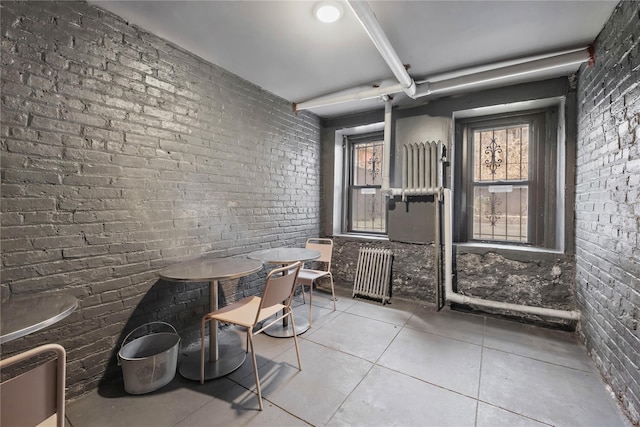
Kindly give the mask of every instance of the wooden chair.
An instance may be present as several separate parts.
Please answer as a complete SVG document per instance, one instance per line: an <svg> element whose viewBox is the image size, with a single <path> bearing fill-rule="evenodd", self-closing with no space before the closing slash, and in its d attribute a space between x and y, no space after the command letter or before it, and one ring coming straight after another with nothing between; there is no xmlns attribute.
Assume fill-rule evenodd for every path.
<svg viewBox="0 0 640 427"><path fill-rule="evenodd" d="M293 312L291 308L291 302L301 265L300 261L290 265L270 271L266 279L266 283L261 297L255 296L247 297L203 316L201 327L201 383L204 383L205 349L204 343L206 322L213 320L237 325L247 328L247 353L250 349L252 355L253 367L257 390L260 410L263 410L262 396L254 346L253 336L258 334L276 322L288 316L294 330L295 326ZM301 363L297 337L293 335L297 355L298 367L301 371ZM275 319L265 322L258 330L253 329L275 314Z"/></svg>
<svg viewBox="0 0 640 427"><path fill-rule="evenodd" d="M0 383L1 406L0 425L5 426L35 426L49 420L55 413L56 427L64 427L65 421L65 388L66 366L66 353L63 347L57 344L46 344L0 361L0 369L4 369L9 366L44 354L53 352L58 357L39 364L25 372Z"/></svg>
<svg viewBox="0 0 640 427"><path fill-rule="evenodd" d="M309 324L312 325L312 305L313 285L316 280L326 276L330 278L333 306L334 312L336 309L336 302L333 278L331 271L330 272L333 248L333 240L326 238L311 238L307 240L305 248L317 250L321 253L320 257L314 261L325 263L326 270L306 269L301 269L298 278L297 284L302 286L303 301L304 299L304 285L309 286L310 299L309 306Z"/></svg>

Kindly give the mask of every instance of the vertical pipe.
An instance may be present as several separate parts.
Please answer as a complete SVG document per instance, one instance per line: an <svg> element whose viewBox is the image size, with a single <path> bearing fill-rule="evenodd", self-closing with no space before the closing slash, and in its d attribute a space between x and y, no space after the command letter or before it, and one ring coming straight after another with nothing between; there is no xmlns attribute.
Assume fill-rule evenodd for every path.
<svg viewBox="0 0 640 427"><path fill-rule="evenodd" d="M382 189L383 193L390 188L390 167L391 159L390 160L391 141L392 108L392 107L390 98L385 101L384 128L383 153L383 166Z"/></svg>
<svg viewBox="0 0 640 427"><path fill-rule="evenodd" d="M445 254L445 299L448 301L463 304L478 305L476 306L494 308L506 311L512 311L572 320L580 320L580 311L569 311L508 303L489 300L458 294L453 292L452 277L452 234L451 211L451 189L443 189L444 199L444 218Z"/></svg>
<svg viewBox="0 0 640 427"><path fill-rule="evenodd" d="M443 188L444 202L444 222L443 226L444 230L445 274L445 298L449 295L453 294L452 277L452 236L451 213L451 190L447 188Z"/></svg>
<svg viewBox="0 0 640 427"><path fill-rule="evenodd" d="M439 190L438 192L434 197L434 219L435 217L434 226L434 244L435 266L436 277L435 282L436 308L438 312L442 308L441 285L441 277L440 254L441 247L440 230L440 208L441 194Z"/></svg>

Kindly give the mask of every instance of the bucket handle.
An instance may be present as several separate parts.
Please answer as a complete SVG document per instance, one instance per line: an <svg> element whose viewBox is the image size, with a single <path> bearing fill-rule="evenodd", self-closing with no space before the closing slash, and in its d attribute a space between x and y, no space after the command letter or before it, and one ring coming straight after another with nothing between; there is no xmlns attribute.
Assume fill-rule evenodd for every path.
<svg viewBox="0 0 640 427"><path fill-rule="evenodd" d="M123 341L122 342L120 349L121 351L128 339L133 333L142 328L154 324L161 324L167 326L172 329L175 334L178 335L177 331L174 326L166 322L158 321L152 321L154 322L149 322L141 325L135 328L127 334ZM121 364L120 356L120 352L118 352L117 356L118 362L118 366L122 365Z"/></svg>

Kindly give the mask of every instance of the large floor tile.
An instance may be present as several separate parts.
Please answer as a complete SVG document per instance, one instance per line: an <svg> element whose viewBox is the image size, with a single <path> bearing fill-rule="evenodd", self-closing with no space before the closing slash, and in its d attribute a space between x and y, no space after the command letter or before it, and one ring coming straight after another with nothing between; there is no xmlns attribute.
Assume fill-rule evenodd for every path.
<svg viewBox="0 0 640 427"><path fill-rule="evenodd" d="M407 323L407 327L471 343L480 345L483 343L484 325L484 317L471 314L452 311L445 308L440 311L436 311L434 306L426 306L422 305L415 310Z"/></svg>
<svg viewBox="0 0 640 427"><path fill-rule="evenodd" d="M257 395L252 391L247 390L241 386L237 385L232 389L218 398L212 400L204 406L193 413L176 425L178 427L200 427L207 426L213 427L218 426L222 427L235 426L309 426L306 422L302 421L281 408L265 400L263 402L263 411L259 410Z"/></svg>
<svg viewBox="0 0 640 427"><path fill-rule="evenodd" d="M295 354L295 350L293 338L277 338L271 337L263 333L253 336L254 346L256 354L256 360L259 367L278 357L285 352L291 352ZM253 366L251 353L249 352L244 363L238 369L226 376L233 381L239 381L248 375L253 375ZM242 346L246 349L246 341Z"/></svg>
<svg viewBox="0 0 640 427"><path fill-rule="evenodd" d="M277 359L264 365L260 372L263 398L284 409L295 416L314 425L324 425L344 400L362 380L372 367L371 363L356 357L340 352L333 351L323 346L306 340L301 346L302 362L302 371L298 371L294 352L285 353ZM242 384L248 388L255 389L253 376L243 379Z"/></svg>
<svg viewBox="0 0 640 427"><path fill-rule="evenodd" d="M477 397L480 371L481 347L473 344L447 338L441 336L405 328L399 334L380 359L378 363L382 366L395 370L445 388L473 397Z"/></svg>
<svg viewBox="0 0 640 427"><path fill-rule="evenodd" d="M415 303L399 299L394 299L393 303L384 305L369 301L358 301L346 310L347 313L353 314L397 325L402 326L408 321L416 307Z"/></svg>
<svg viewBox="0 0 640 427"><path fill-rule="evenodd" d="M593 366L584 347L580 342L576 334L568 332L538 327L499 319L487 318L486 322L484 346L487 347L560 365L588 371L593 371Z"/></svg>
<svg viewBox="0 0 640 427"><path fill-rule="evenodd" d="M80 426L120 427L124 425L131 427L166 426L172 426L185 419L191 414L207 404L216 396L224 395L238 385L224 378L201 385L197 382L186 380L177 375L173 381L165 387L150 393L141 395L131 395L125 394L123 384L117 382L103 387L90 393L82 398L67 405L66 415L71 425Z"/></svg>
<svg viewBox="0 0 640 427"><path fill-rule="evenodd" d="M476 423L476 427L542 427L549 425L503 409L481 402L479 402Z"/></svg>
<svg viewBox="0 0 640 427"><path fill-rule="evenodd" d="M332 308L328 308L315 306L315 299L314 304L312 315L312 320L309 331L300 336L304 338L314 331L320 328L329 322L341 313L340 311L335 311L334 312ZM306 313L307 317L309 314L308 309Z"/></svg>
<svg viewBox="0 0 640 427"><path fill-rule="evenodd" d="M305 339L309 340L335 350L342 351L355 356L374 362L379 358L400 330L399 326L346 313L341 313L324 325L311 333Z"/></svg>
<svg viewBox="0 0 640 427"><path fill-rule="evenodd" d="M347 289L336 286L335 288L336 302L336 311L344 311L357 302L352 296L351 292ZM331 293L329 288L319 288L315 287L313 297L314 311L316 306L333 309L333 303L331 299ZM305 294L307 304L309 300L308 290ZM302 302L301 296L295 296L301 300Z"/></svg>
<svg viewBox="0 0 640 427"><path fill-rule="evenodd" d="M485 349L483 355L480 399L494 405L555 426L620 426L624 425L612 397L607 394L603 385L595 374L561 366L491 349Z"/></svg>
<svg viewBox="0 0 640 427"><path fill-rule="evenodd" d="M348 398L329 422L328 426L474 426L476 407L476 400L461 395L432 385L403 374L380 367L374 367Z"/></svg>
<svg viewBox="0 0 640 427"><path fill-rule="evenodd" d="M67 405L67 427L120 426L134 427L267 426L329 425L388 426L468 426L481 427L522 426L629 426L598 375L577 335L446 309L436 312L433 306L419 306L411 301L395 300L389 305L352 298L349 289L337 288L338 299L336 312L327 291L314 293L313 327L299 336L302 370L298 371L293 339L257 335L254 339L262 386L264 411L259 411L250 353L242 366L227 376L200 384L177 375L170 384L149 394L134 396L125 393L122 381L105 385ZM245 330L231 327L219 332L220 343L244 349L246 344ZM294 303L295 317L308 317L309 307L298 294ZM180 355L199 349L199 342L184 341Z"/></svg>

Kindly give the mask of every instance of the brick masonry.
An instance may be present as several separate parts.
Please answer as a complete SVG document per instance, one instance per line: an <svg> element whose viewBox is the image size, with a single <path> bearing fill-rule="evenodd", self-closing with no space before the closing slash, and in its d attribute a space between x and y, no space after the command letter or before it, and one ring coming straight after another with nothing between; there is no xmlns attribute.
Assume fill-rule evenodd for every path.
<svg viewBox="0 0 640 427"><path fill-rule="evenodd" d="M208 284L169 283L158 280L159 268L206 253L216 257L232 256L274 246L299 246L320 232L321 187L319 177L320 119L309 113L293 114L289 103L196 56L85 2L1 2L2 56L1 119L2 189L1 213L2 295L61 291L78 297L80 308L67 319L43 331L1 346L3 356L46 342L59 342L68 349L68 397L73 398L120 374L115 357L124 334L139 325L156 319L175 324L184 339L192 337L208 301ZM222 284L222 303L258 292L264 273Z"/></svg>
<svg viewBox="0 0 640 427"><path fill-rule="evenodd" d="M640 187L640 1L623 1L617 7L595 42L595 66L581 69L578 82L578 132L576 198L576 282L579 306L582 313L581 330L588 348L600 371L627 413L632 423L640 426Z"/></svg>

